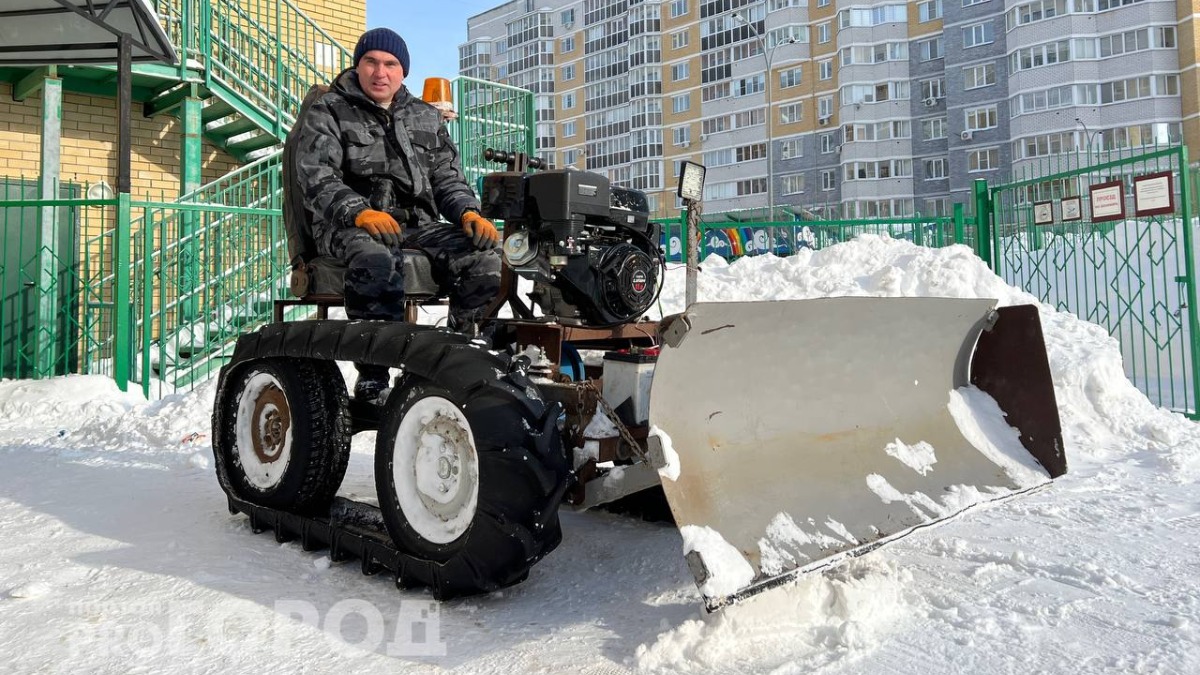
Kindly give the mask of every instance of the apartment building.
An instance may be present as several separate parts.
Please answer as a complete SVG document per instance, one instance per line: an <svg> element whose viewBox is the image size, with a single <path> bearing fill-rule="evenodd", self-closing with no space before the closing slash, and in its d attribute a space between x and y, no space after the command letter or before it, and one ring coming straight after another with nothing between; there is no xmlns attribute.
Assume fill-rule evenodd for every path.
<svg viewBox="0 0 1200 675"><path fill-rule="evenodd" d="M648 191L657 216L678 211L674 193L679 160L689 159L707 165L706 208L710 212L778 205L834 210L853 218L948 213L954 201L963 201L976 178L999 179L1052 156L1181 142L1200 150L1200 79L1195 65L1199 39L1192 25L1200 0L925 0L918 2L834 0L512 0L468 19L468 40L460 46L460 74L525 87L536 93L539 153L553 164L604 172L616 183Z"/></svg>

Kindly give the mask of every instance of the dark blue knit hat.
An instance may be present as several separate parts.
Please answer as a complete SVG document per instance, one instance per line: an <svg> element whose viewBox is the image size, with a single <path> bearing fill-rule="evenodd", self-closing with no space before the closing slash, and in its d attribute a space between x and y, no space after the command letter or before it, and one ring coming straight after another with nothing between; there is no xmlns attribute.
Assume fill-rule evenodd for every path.
<svg viewBox="0 0 1200 675"><path fill-rule="evenodd" d="M395 32L383 26L366 31L360 38L353 53L353 63L356 67L363 55L372 50L379 50L387 52L395 56L402 66L406 77L410 71L410 57L406 42Z"/></svg>

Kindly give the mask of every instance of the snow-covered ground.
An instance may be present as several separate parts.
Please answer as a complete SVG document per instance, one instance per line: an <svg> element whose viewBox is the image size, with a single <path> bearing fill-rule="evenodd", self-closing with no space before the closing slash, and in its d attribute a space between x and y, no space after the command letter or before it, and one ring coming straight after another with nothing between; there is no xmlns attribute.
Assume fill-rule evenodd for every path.
<svg viewBox="0 0 1200 675"><path fill-rule="evenodd" d="M397 591L385 578L362 576L354 563L331 563L325 555L252 533L244 516L230 516L212 470L209 429L213 384L150 403L98 376L0 384L0 672L463 672L910 673L1200 673L1200 426L1152 405L1124 379L1116 342L1096 327L1043 306L1042 316L1071 472L1030 496L969 514L837 568L708 616L680 554L681 538L676 529L601 513L563 513L564 541L522 584L492 596L435 604L425 591ZM699 298L709 300L775 299L843 295L997 297L1005 304L1032 302L1031 297L1002 283L965 247L934 250L871 237L795 257L705 261ZM355 438L351 470L342 493L371 493L371 436ZM661 303L667 313L682 309L682 269L674 269Z"/></svg>

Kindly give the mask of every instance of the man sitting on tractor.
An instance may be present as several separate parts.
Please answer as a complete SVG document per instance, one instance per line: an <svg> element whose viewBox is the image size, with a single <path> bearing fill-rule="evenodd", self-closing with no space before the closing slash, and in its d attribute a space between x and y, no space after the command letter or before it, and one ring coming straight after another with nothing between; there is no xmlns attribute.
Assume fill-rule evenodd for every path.
<svg viewBox="0 0 1200 675"><path fill-rule="evenodd" d="M337 76L329 91L314 103L298 126L296 174L305 205L312 215L312 235L319 253L341 259L347 264L344 289L346 311L349 319L404 320L401 248L420 249L430 257L436 280L450 292L449 328L464 332L476 331L486 307L500 290L499 232L479 211L480 204L464 178L457 149L447 134L440 110L412 95L403 83L411 64L406 42L392 30L377 27L361 35L353 55L353 66ZM389 385L387 367L356 363L359 373L355 398L374 401Z"/></svg>

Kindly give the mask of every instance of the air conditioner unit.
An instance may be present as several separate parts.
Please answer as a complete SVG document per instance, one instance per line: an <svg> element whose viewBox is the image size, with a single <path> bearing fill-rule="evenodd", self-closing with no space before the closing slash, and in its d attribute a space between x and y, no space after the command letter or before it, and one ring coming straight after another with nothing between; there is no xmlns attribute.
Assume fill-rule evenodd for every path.
<svg viewBox="0 0 1200 675"><path fill-rule="evenodd" d="M679 144L680 147L685 148L689 148L691 144L690 141L684 141Z"/></svg>
<svg viewBox="0 0 1200 675"><path fill-rule="evenodd" d="M938 102L937 98L930 97L924 100L924 105L927 107L931 107L936 106Z"/></svg>
<svg viewBox="0 0 1200 675"><path fill-rule="evenodd" d="M971 140L973 135L970 130L961 132L960 136L961 140L966 141Z"/></svg>
<svg viewBox="0 0 1200 675"><path fill-rule="evenodd" d="M820 117L818 120L818 124L822 126L824 126L828 125L830 121L830 117Z"/></svg>
<svg viewBox="0 0 1200 675"><path fill-rule="evenodd" d="M703 141L707 140L708 136L707 134L701 133L699 137L701 141Z"/></svg>

